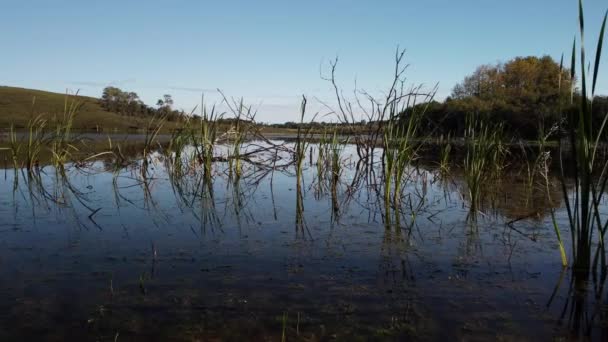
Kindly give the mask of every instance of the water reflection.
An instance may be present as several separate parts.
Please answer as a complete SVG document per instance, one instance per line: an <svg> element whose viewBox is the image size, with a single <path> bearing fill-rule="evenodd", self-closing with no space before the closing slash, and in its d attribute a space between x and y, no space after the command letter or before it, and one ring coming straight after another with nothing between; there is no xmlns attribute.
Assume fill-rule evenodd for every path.
<svg viewBox="0 0 608 342"><path fill-rule="evenodd" d="M258 336L278 339L285 324L288 333L305 338L347 338L363 334L381 339L463 337L496 338L499 330L511 337L563 335L558 324L575 336L607 337L601 325L605 322L605 274L581 276L561 268L548 212L556 210L558 220L566 222L558 189L551 184L551 202L536 188L527 190L516 174L508 175L484 194L479 219L471 221L457 166L448 176L431 167L411 166L398 205L384 206L381 164L364 165L352 162L353 146L343 148L338 168L319 168L314 150L307 159L301 185L295 182L292 158L286 150L259 148L236 174L227 159L218 159L208 170L188 147L178 155L163 148L147 155L146 162L117 153L80 166L68 165L63 171L47 166L33 172L7 169L1 186L0 207L3 250L0 256L7 267L0 271L6 337L24 337L28 328L33 336L85 337L139 339ZM68 307L72 316L62 317Z"/></svg>

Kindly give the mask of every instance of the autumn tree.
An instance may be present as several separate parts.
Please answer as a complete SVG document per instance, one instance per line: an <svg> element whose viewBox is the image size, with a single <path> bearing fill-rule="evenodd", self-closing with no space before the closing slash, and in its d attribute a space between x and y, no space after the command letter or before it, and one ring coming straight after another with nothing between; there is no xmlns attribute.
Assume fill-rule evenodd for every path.
<svg viewBox="0 0 608 342"><path fill-rule="evenodd" d="M496 119L505 121L511 128L521 130L522 135L534 135L541 126L547 127L555 123L558 119L560 103L567 99L571 91L571 83L568 69L563 69L549 56L538 57L531 56L515 58L507 62L494 65L482 65L453 89L451 97L452 109L466 108L475 112L491 115Z"/></svg>

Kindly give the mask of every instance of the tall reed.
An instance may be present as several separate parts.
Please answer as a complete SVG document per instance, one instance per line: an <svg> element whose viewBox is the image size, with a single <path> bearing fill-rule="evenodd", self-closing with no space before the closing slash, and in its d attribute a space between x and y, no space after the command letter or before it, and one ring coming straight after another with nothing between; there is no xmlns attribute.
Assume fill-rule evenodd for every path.
<svg viewBox="0 0 608 342"><path fill-rule="evenodd" d="M67 93L66 95L64 105L64 109L62 117L56 119L56 126L54 134L51 138L51 143L52 161L56 169L62 169L67 161L69 161L72 156L72 152L78 151L78 147L76 147L72 138L72 131L73 123L78 111L82 105L82 102L78 100L77 95L70 101Z"/></svg>
<svg viewBox="0 0 608 342"><path fill-rule="evenodd" d="M142 178L146 179L147 175L149 162L149 155L152 151L153 145L156 141L156 139L166 121L166 116L156 116L151 118L147 123L144 138L144 143L142 159L142 168L141 170Z"/></svg>
<svg viewBox="0 0 608 342"><path fill-rule="evenodd" d="M561 140L559 145L560 157L560 175L563 196L566 206L571 237L572 266L578 279L584 281L587 277L590 269L596 270L599 264L602 270L606 269L605 236L608 226L608 220L602 211L600 204L603 200L608 180L608 161L598 158L598 153L600 149L605 147L605 142L600 141L608 119L606 114L600 127L596 129L592 126L592 113L602 51L602 47L608 12L604 16L597 43L596 53L590 80L588 78L586 52L584 43L585 23L582 1L579 0L579 29L581 44L578 52L580 60L577 70L577 52L575 39L572 49L570 75L571 81L576 78L576 69L580 74L580 100L575 114L564 118L564 129L567 133L568 147ZM567 191L566 172L566 157L573 172L574 188L572 192ZM560 72L560 88L562 76ZM594 241L598 242L594 249ZM572 102L575 96L571 96Z"/></svg>
<svg viewBox="0 0 608 342"><path fill-rule="evenodd" d="M503 127L502 123L495 124L490 123L488 119L479 115L469 114L466 119L465 141L466 147L466 156L464 162L464 176L468 191L468 196L470 203L470 211L474 214L478 212L481 206L482 194L484 185L501 171L503 166L505 151L502 141Z"/></svg>
<svg viewBox="0 0 608 342"><path fill-rule="evenodd" d="M325 129L322 134L318 143L318 149L316 166L317 170L318 187L320 191L323 190L324 180L328 162L327 163L327 159L330 153L330 148L329 141L327 137L327 129Z"/></svg>
<svg viewBox="0 0 608 342"><path fill-rule="evenodd" d="M337 184L343 171L342 162L343 164L342 155L345 144L348 144L348 139L344 142L340 141L338 136L337 131L334 131L332 139L328 147L330 152L330 156L331 174L332 176L331 181L333 185Z"/></svg>
<svg viewBox="0 0 608 342"><path fill-rule="evenodd" d="M11 152L11 156L13 164L14 169L17 170L19 167L19 156L21 149L21 145L17 137L17 133L14 127L11 123L9 137L9 142L10 146L9 148Z"/></svg>
<svg viewBox="0 0 608 342"><path fill-rule="evenodd" d="M193 137L194 146L200 162L203 164L203 170L207 183L211 184L212 167L215 144L217 139L218 127L218 119L222 117L216 111L215 104L209 109L206 104L203 97L202 102L200 127L198 137Z"/></svg>
<svg viewBox="0 0 608 342"><path fill-rule="evenodd" d="M383 148L384 162L383 166L384 176L384 194L385 210L387 215L392 202L393 208L398 209L402 193L403 182L405 181L406 172L408 168L416 158L418 150L420 146L420 140L426 140L418 135L421 120L426 109L426 106L422 106L417 110L416 99L418 96L414 90L413 95L404 96L395 92L395 98L390 101L388 120L385 124L383 135ZM408 99L404 103L400 103L404 98ZM425 100L429 100L428 95L425 95Z"/></svg>
<svg viewBox="0 0 608 342"><path fill-rule="evenodd" d="M223 102L227 105L234 116L234 126L231 127L231 131L226 132L227 137L231 142L231 147L228 151L229 174L232 178L233 172L235 176L235 181L238 181L242 173L242 161L241 163L243 145L255 121L256 112L254 111L252 106L246 105L242 97L238 100L232 99L229 101L222 92Z"/></svg>
<svg viewBox="0 0 608 342"><path fill-rule="evenodd" d="M45 138L47 125L47 121L41 114L29 120L27 125L28 129L27 141L25 143L25 166L28 171L32 171L39 166L39 156L42 149L46 144L46 140Z"/></svg>
<svg viewBox="0 0 608 342"><path fill-rule="evenodd" d="M440 156L440 162L439 166L441 175L445 176L449 173L450 169L450 155L452 147L450 139L450 135L448 134L446 139L444 140L443 136L441 137L440 142L441 147Z"/></svg>

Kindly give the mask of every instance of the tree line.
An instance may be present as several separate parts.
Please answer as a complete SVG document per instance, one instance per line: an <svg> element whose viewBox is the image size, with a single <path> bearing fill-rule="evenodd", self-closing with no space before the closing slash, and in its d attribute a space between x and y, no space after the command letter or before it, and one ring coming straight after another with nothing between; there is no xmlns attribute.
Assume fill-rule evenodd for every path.
<svg viewBox="0 0 608 342"><path fill-rule="evenodd" d="M505 63L479 66L474 72L453 88L451 95L442 102L435 101L417 106L410 110L424 110L423 125L425 130L438 134L450 134L454 136L463 136L467 115L476 115L484 117L492 122L502 122L510 135L522 138L536 138L542 132L546 132L562 120L561 112L567 117L576 114L576 105L580 99L580 93L576 87L576 79L571 79L570 71L548 56L539 57L530 56L514 58ZM598 129L608 110L608 96L595 96L592 109L594 125Z"/></svg>
<svg viewBox="0 0 608 342"><path fill-rule="evenodd" d="M172 107L174 103L171 94L165 94L162 98L158 100L155 107L146 105L139 97L137 93L133 92L124 91L116 87L109 86L104 88L100 100L100 104L105 110L127 116L133 116L140 117L161 115L166 117L168 121L175 121L184 117L185 113L182 111L174 110Z"/></svg>
<svg viewBox="0 0 608 342"><path fill-rule="evenodd" d="M570 70L563 67L549 56L529 56L514 58L504 63L478 66L475 71L454 87L450 95L443 102L435 101L419 104L402 112L402 119L413 111L424 112L421 123L421 128L424 132L435 135L463 136L468 115L481 116L492 122L502 122L508 134L515 137L533 139L546 132L559 123L564 113L566 117L576 114L576 104L581 99L576 84L576 79L571 79ZM129 116L144 116L165 115L171 122L185 117L185 112L172 109L173 99L168 93L158 100L155 107L146 105L135 92L128 92L112 86L104 88L100 103L106 110ZM297 128L303 126L321 131L328 126L351 126L362 127L379 123L362 121L342 124L319 122L304 123L292 122L266 125L277 128ZM608 96L596 96L593 101L592 114L594 127L599 128L608 110Z"/></svg>

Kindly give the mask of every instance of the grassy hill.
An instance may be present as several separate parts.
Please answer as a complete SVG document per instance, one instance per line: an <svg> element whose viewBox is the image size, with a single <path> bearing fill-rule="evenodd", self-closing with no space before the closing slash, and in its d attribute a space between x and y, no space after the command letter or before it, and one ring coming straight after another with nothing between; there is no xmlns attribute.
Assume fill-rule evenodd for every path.
<svg viewBox="0 0 608 342"><path fill-rule="evenodd" d="M55 93L37 90L12 87L0 86L0 130L7 130L12 124L18 129L26 127L28 122L33 116L44 115L50 120L63 115L66 98L66 94ZM135 128L142 129L146 127L146 119L130 117L106 111L99 104L97 98L78 96L68 96L69 103L75 99L83 104L75 117L74 129L78 130L111 132L115 131L124 132L129 131Z"/></svg>

